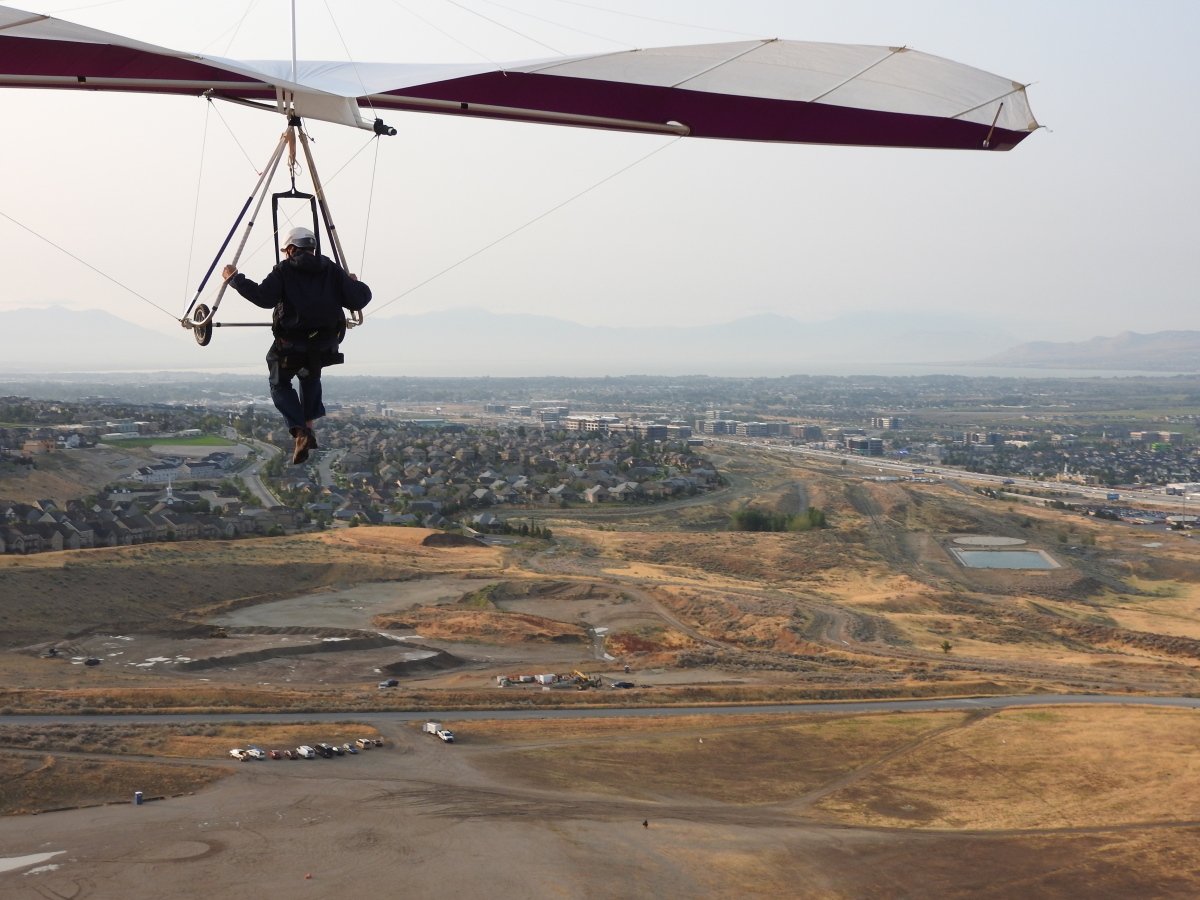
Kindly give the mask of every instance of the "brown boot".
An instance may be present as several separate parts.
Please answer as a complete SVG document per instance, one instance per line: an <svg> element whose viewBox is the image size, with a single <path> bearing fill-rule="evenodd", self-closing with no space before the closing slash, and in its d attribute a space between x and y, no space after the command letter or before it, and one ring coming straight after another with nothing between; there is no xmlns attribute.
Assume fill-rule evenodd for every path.
<svg viewBox="0 0 1200 900"><path fill-rule="evenodd" d="M310 427L307 431L306 444L306 449L309 451L317 451L319 448L315 433Z"/></svg>
<svg viewBox="0 0 1200 900"><path fill-rule="evenodd" d="M299 465L304 463L308 459L309 453L308 443L309 437L309 432L305 428L297 427L290 430L295 440L294 452L292 460L292 465Z"/></svg>

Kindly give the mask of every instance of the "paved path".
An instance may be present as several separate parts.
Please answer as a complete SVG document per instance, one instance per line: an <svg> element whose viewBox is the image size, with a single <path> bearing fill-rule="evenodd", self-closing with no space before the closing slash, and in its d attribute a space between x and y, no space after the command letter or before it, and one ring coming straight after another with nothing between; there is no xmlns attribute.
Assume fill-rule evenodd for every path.
<svg viewBox="0 0 1200 900"><path fill-rule="evenodd" d="M832 702L731 706L650 707L574 709L371 711L348 711L317 713L258 713L236 712L216 714L162 714L148 713L109 715L56 714L52 715L11 715L0 721L40 724L68 723L83 720L98 723L162 722L189 723L216 723L229 718L267 722L334 722L351 720L368 723L387 723L427 720L467 721L480 720L610 718L627 718L711 715L723 716L781 714L813 714L991 709L1031 706L1060 706L1106 704L1200 709L1200 698L1081 694L1077 695L1033 695L971 698Z"/></svg>

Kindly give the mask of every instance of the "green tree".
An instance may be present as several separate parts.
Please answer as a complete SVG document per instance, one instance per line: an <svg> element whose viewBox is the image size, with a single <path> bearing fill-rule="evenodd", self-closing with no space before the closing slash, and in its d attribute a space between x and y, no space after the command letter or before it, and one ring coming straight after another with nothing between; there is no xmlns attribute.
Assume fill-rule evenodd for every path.
<svg viewBox="0 0 1200 900"><path fill-rule="evenodd" d="M947 655L953 648L953 646L949 640L944 640L940 645L940 649Z"/></svg>

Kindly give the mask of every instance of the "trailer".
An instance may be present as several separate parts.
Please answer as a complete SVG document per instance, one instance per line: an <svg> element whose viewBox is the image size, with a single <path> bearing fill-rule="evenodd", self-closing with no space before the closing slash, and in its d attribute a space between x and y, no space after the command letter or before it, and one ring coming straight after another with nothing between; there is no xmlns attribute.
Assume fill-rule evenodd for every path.
<svg viewBox="0 0 1200 900"><path fill-rule="evenodd" d="M433 734L446 743L454 743L454 738L453 732L448 729L443 728L442 724L435 722L428 722L423 725L422 730L424 733Z"/></svg>

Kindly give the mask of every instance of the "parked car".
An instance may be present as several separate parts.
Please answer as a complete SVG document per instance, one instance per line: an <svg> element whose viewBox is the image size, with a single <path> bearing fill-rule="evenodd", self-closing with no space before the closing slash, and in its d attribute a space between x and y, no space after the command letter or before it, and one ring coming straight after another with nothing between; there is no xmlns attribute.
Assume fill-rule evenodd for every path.
<svg viewBox="0 0 1200 900"><path fill-rule="evenodd" d="M374 746L374 740L367 738L360 738L354 742L357 747L361 749L367 749Z"/></svg>
<svg viewBox="0 0 1200 900"><path fill-rule="evenodd" d="M322 742L314 745L314 749L324 758L331 758L335 755L333 747L327 743Z"/></svg>
<svg viewBox="0 0 1200 900"><path fill-rule="evenodd" d="M358 753L358 749L352 744L347 742L343 745L343 749L348 753L356 755Z"/></svg>
<svg viewBox="0 0 1200 900"><path fill-rule="evenodd" d="M399 683L397 679L387 679L379 682L378 687L381 689L397 687Z"/></svg>
<svg viewBox="0 0 1200 900"><path fill-rule="evenodd" d="M337 756L345 756L345 751L343 747L337 745L333 745L332 749Z"/></svg>
<svg viewBox="0 0 1200 900"><path fill-rule="evenodd" d="M619 689L631 689L635 687L634 683L626 681L615 681L612 686Z"/></svg>
<svg viewBox="0 0 1200 900"><path fill-rule="evenodd" d="M240 761L245 761L249 758L246 750L239 748L234 748L229 751L229 754L234 758Z"/></svg>
<svg viewBox="0 0 1200 900"><path fill-rule="evenodd" d="M267 758L266 753L260 749L253 747L249 747L245 752L248 759L255 760L263 760Z"/></svg>
<svg viewBox="0 0 1200 900"><path fill-rule="evenodd" d="M375 747L384 747L384 741L380 738L376 738L372 740Z"/></svg>
<svg viewBox="0 0 1200 900"><path fill-rule="evenodd" d="M296 749L296 752L299 757L305 759L314 759L317 755L315 748L307 745L302 745Z"/></svg>
<svg viewBox="0 0 1200 900"><path fill-rule="evenodd" d="M299 754L294 750L284 750L283 753L286 758L290 760L296 760L300 758Z"/></svg>
<svg viewBox="0 0 1200 900"><path fill-rule="evenodd" d="M269 758L273 760L279 760L283 758L283 756L281 752L277 750L270 750L268 753Z"/></svg>

